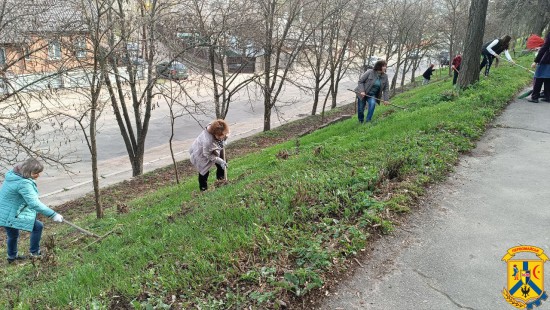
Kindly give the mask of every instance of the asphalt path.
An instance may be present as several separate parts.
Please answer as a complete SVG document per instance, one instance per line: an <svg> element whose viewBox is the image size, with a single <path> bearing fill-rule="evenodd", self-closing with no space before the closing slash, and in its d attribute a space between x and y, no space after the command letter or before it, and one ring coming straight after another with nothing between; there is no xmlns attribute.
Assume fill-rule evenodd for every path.
<svg viewBox="0 0 550 310"><path fill-rule="evenodd" d="M502 259L510 248L522 245L531 245L541 248L547 255L550 251L550 237L548 233L550 193L550 121L550 103L531 103L524 100L514 100L505 110L503 114L496 119L471 153L462 156L456 169L446 182L429 189L424 201L412 213L405 222L397 226L395 232L369 246L372 250L353 275L333 290L326 293L327 297L320 309L413 309L417 310L466 309L516 309L503 298L502 291L507 285L507 265ZM539 259L530 253L522 253L513 259ZM538 309L550 309L550 301L544 301ZM537 277L545 276L543 270L537 270Z"/></svg>

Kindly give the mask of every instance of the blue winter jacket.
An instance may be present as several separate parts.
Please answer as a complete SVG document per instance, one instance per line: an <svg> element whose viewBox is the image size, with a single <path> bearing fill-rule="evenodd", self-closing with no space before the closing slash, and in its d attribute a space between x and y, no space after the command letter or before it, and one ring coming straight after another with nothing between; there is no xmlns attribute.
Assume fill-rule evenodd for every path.
<svg viewBox="0 0 550 310"><path fill-rule="evenodd" d="M5 179L0 190L0 226L4 226L27 231L32 231L36 218L37 212L42 214L47 217L51 218L56 215L56 212L49 208L39 200L39 196L35 180L24 178L11 170L5 175Z"/></svg>

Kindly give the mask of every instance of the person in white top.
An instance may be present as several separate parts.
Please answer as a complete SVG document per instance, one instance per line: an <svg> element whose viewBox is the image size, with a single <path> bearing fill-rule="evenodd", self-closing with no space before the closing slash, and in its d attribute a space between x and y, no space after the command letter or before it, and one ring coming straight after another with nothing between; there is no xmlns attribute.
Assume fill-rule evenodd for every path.
<svg viewBox="0 0 550 310"><path fill-rule="evenodd" d="M503 51L508 61L514 63L508 51L510 43L511 37L506 35L500 39L491 40L483 45L482 50L482 55L483 59L480 65L480 71L485 67L484 75L488 77L492 63L495 58L500 58L499 54L500 55Z"/></svg>

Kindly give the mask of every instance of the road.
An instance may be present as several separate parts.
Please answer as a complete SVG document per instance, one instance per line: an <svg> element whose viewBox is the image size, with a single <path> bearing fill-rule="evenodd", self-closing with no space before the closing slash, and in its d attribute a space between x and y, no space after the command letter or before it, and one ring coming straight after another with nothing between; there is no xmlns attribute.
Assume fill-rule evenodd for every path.
<svg viewBox="0 0 550 310"><path fill-rule="evenodd" d="M50 205L58 205L92 191L91 176L91 162L88 149L82 138L82 132L72 132L71 143L60 145L62 152L72 153L70 158L79 162L71 165L70 172L52 167L47 167L38 181L42 201ZM111 109L106 108L98 122L98 132L97 137L100 180L100 186L104 187L131 178L131 167L119 129ZM169 109L163 100L159 98L157 107L153 110L147 137L144 164L144 173L172 164L169 148L170 124ZM237 96L231 104L226 120L230 123L231 133L230 141L258 133L263 130L263 101L260 95L252 99L243 92L242 96ZM278 106L277 111L273 111L271 123L272 128L293 120L310 115L312 97L293 85L287 83L279 100L285 103ZM193 116L185 115L176 119L173 145L176 159L181 160L187 159L189 147L204 125L216 117L213 113L199 114ZM354 100L353 95L344 89L355 87L359 72L353 72L341 82L337 101L339 106L350 103ZM194 100L203 103L209 99L197 89L199 84L190 80L186 86L188 92L194 95ZM44 125L39 134L46 136L52 135L52 129ZM387 72L391 80L393 74L392 67ZM74 97L66 100L83 100ZM254 93L258 94L260 89L255 89ZM415 75L422 74L419 69Z"/></svg>

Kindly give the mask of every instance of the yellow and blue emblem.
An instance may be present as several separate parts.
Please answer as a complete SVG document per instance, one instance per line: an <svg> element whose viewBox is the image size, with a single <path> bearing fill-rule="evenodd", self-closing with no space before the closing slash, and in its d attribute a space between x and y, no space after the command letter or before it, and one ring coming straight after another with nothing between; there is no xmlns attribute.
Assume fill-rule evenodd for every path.
<svg viewBox="0 0 550 310"><path fill-rule="evenodd" d="M522 309L533 309L534 306L540 306L543 301L547 300L548 296L544 289L544 264L548 259L541 248L526 245L528 246L517 246L509 249L506 255L501 259L507 263L507 286L502 293L506 301L517 308ZM523 257L536 255L539 259L512 259L517 253L532 253L521 256Z"/></svg>

